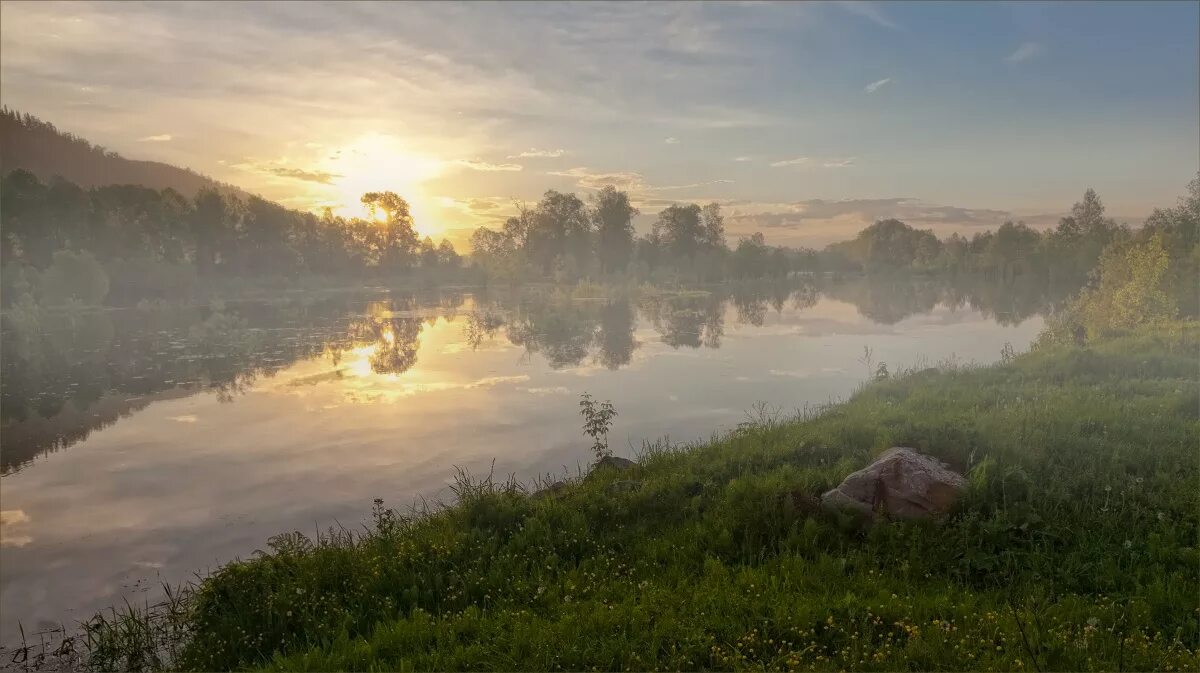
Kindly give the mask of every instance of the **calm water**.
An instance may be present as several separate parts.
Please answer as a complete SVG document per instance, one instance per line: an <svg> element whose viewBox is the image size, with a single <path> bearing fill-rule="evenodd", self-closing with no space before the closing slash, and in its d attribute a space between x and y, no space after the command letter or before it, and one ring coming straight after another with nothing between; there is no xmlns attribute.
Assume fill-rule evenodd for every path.
<svg viewBox="0 0 1200 673"><path fill-rule="evenodd" d="M619 412L610 440L617 454L632 456L644 440L691 441L735 426L758 400L787 411L847 396L866 376L864 345L893 369L941 360L994 362L1006 342L1025 349L1041 327L1042 292L985 286L973 288L860 280L822 289L797 283L637 300L570 299L549 292L499 296L466 293L417 296L378 292L311 300L153 311L122 310L42 318L36 325L5 316L2 348L0 638L10 643L19 617L28 630L60 621L70 624L123 599L156 601L160 580L175 582L261 548L273 533L361 524L376 496L403 507L420 497L446 500L453 466L519 477L577 471L589 459L577 412L581 392L612 400Z"/></svg>

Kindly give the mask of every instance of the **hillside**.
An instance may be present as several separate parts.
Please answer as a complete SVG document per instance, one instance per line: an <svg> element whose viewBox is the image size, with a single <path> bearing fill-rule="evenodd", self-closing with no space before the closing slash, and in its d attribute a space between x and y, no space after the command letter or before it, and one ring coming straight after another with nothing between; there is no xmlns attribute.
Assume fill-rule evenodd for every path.
<svg viewBox="0 0 1200 673"><path fill-rule="evenodd" d="M135 184L158 190L170 188L190 197L207 185L223 190L244 195L241 190L192 171L160 162L129 159L58 128L33 116L5 108L0 111L0 175L19 168L26 169L45 181L55 176L60 176L85 188L117 184Z"/></svg>

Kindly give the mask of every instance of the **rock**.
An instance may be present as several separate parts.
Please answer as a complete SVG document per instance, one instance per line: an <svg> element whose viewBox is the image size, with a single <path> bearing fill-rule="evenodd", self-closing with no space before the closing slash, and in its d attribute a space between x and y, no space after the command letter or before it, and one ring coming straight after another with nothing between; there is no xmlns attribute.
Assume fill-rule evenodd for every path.
<svg viewBox="0 0 1200 673"><path fill-rule="evenodd" d="M636 462L625 458L613 456L605 456L598 461L591 470L594 472L603 469L615 469L618 471L625 471L637 466Z"/></svg>
<svg viewBox="0 0 1200 673"><path fill-rule="evenodd" d="M567 484L563 481L555 481L544 488L540 489L532 494L532 497L539 499L558 495L566 488Z"/></svg>
<svg viewBox="0 0 1200 673"><path fill-rule="evenodd" d="M637 491L641 488L642 482L634 480L618 480L607 485L605 489L608 494L624 493Z"/></svg>
<svg viewBox="0 0 1200 673"><path fill-rule="evenodd" d="M919 518L945 513L952 507L966 486L966 480L937 459L905 447L891 447L868 466L847 476L839 486L825 493L821 499L823 506L834 509L852 509L878 517L903 518Z"/></svg>

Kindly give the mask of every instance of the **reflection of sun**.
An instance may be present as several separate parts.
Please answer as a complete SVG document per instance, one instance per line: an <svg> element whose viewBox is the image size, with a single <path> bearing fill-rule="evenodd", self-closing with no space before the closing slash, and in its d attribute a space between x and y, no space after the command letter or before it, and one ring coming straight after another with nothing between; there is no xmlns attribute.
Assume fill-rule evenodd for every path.
<svg viewBox="0 0 1200 673"><path fill-rule="evenodd" d="M372 191L393 191L408 201L416 230L422 235L437 235L443 228L430 218L430 200L421 188L421 184L437 176L442 170L442 161L411 152L394 136L372 133L363 136L335 151L322 166L322 170L332 174L333 197L342 205L336 209L341 215L367 218L370 214L360 200L364 193Z"/></svg>

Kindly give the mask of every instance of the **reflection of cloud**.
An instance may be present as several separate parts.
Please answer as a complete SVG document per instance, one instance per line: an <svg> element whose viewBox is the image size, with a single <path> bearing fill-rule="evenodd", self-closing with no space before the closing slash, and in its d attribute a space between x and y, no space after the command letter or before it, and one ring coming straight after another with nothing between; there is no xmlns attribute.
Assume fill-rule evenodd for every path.
<svg viewBox="0 0 1200 673"><path fill-rule="evenodd" d="M563 386L555 386L553 387L533 387L519 388L518 390L536 395L557 395L570 394L571 390Z"/></svg>
<svg viewBox="0 0 1200 673"><path fill-rule="evenodd" d="M167 142L172 140L173 136L170 134L160 134L158 135L154 135L143 137L138 139L138 142Z"/></svg>
<svg viewBox="0 0 1200 673"><path fill-rule="evenodd" d="M808 157L798 157L794 158L772 162L769 166L773 167L784 167L804 164L808 162Z"/></svg>
<svg viewBox="0 0 1200 673"><path fill-rule="evenodd" d="M404 381L399 376L392 374L364 376L349 380L348 384L358 381L357 385L353 385L346 390L347 399L357 402L372 402L389 401L421 394L488 388L508 383L523 383L531 378L527 375L493 376L465 382L434 381L428 382Z"/></svg>
<svg viewBox="0 0 1200 673"><path fill-rule="evenodd" d="M198 421L198 417L195 415L190 414L186 415L173 416L166 418L169 420L178 422L183 423L195 423Z"/></svg>
<svg viewBox="0 0 1200 673"><path fill-rule="evenodd" d="M32 537L24 534L14 534L11 528L30 523L30 517L22 510L6 510L0 511L0 546L22 547L32 542Z"/></svg>

